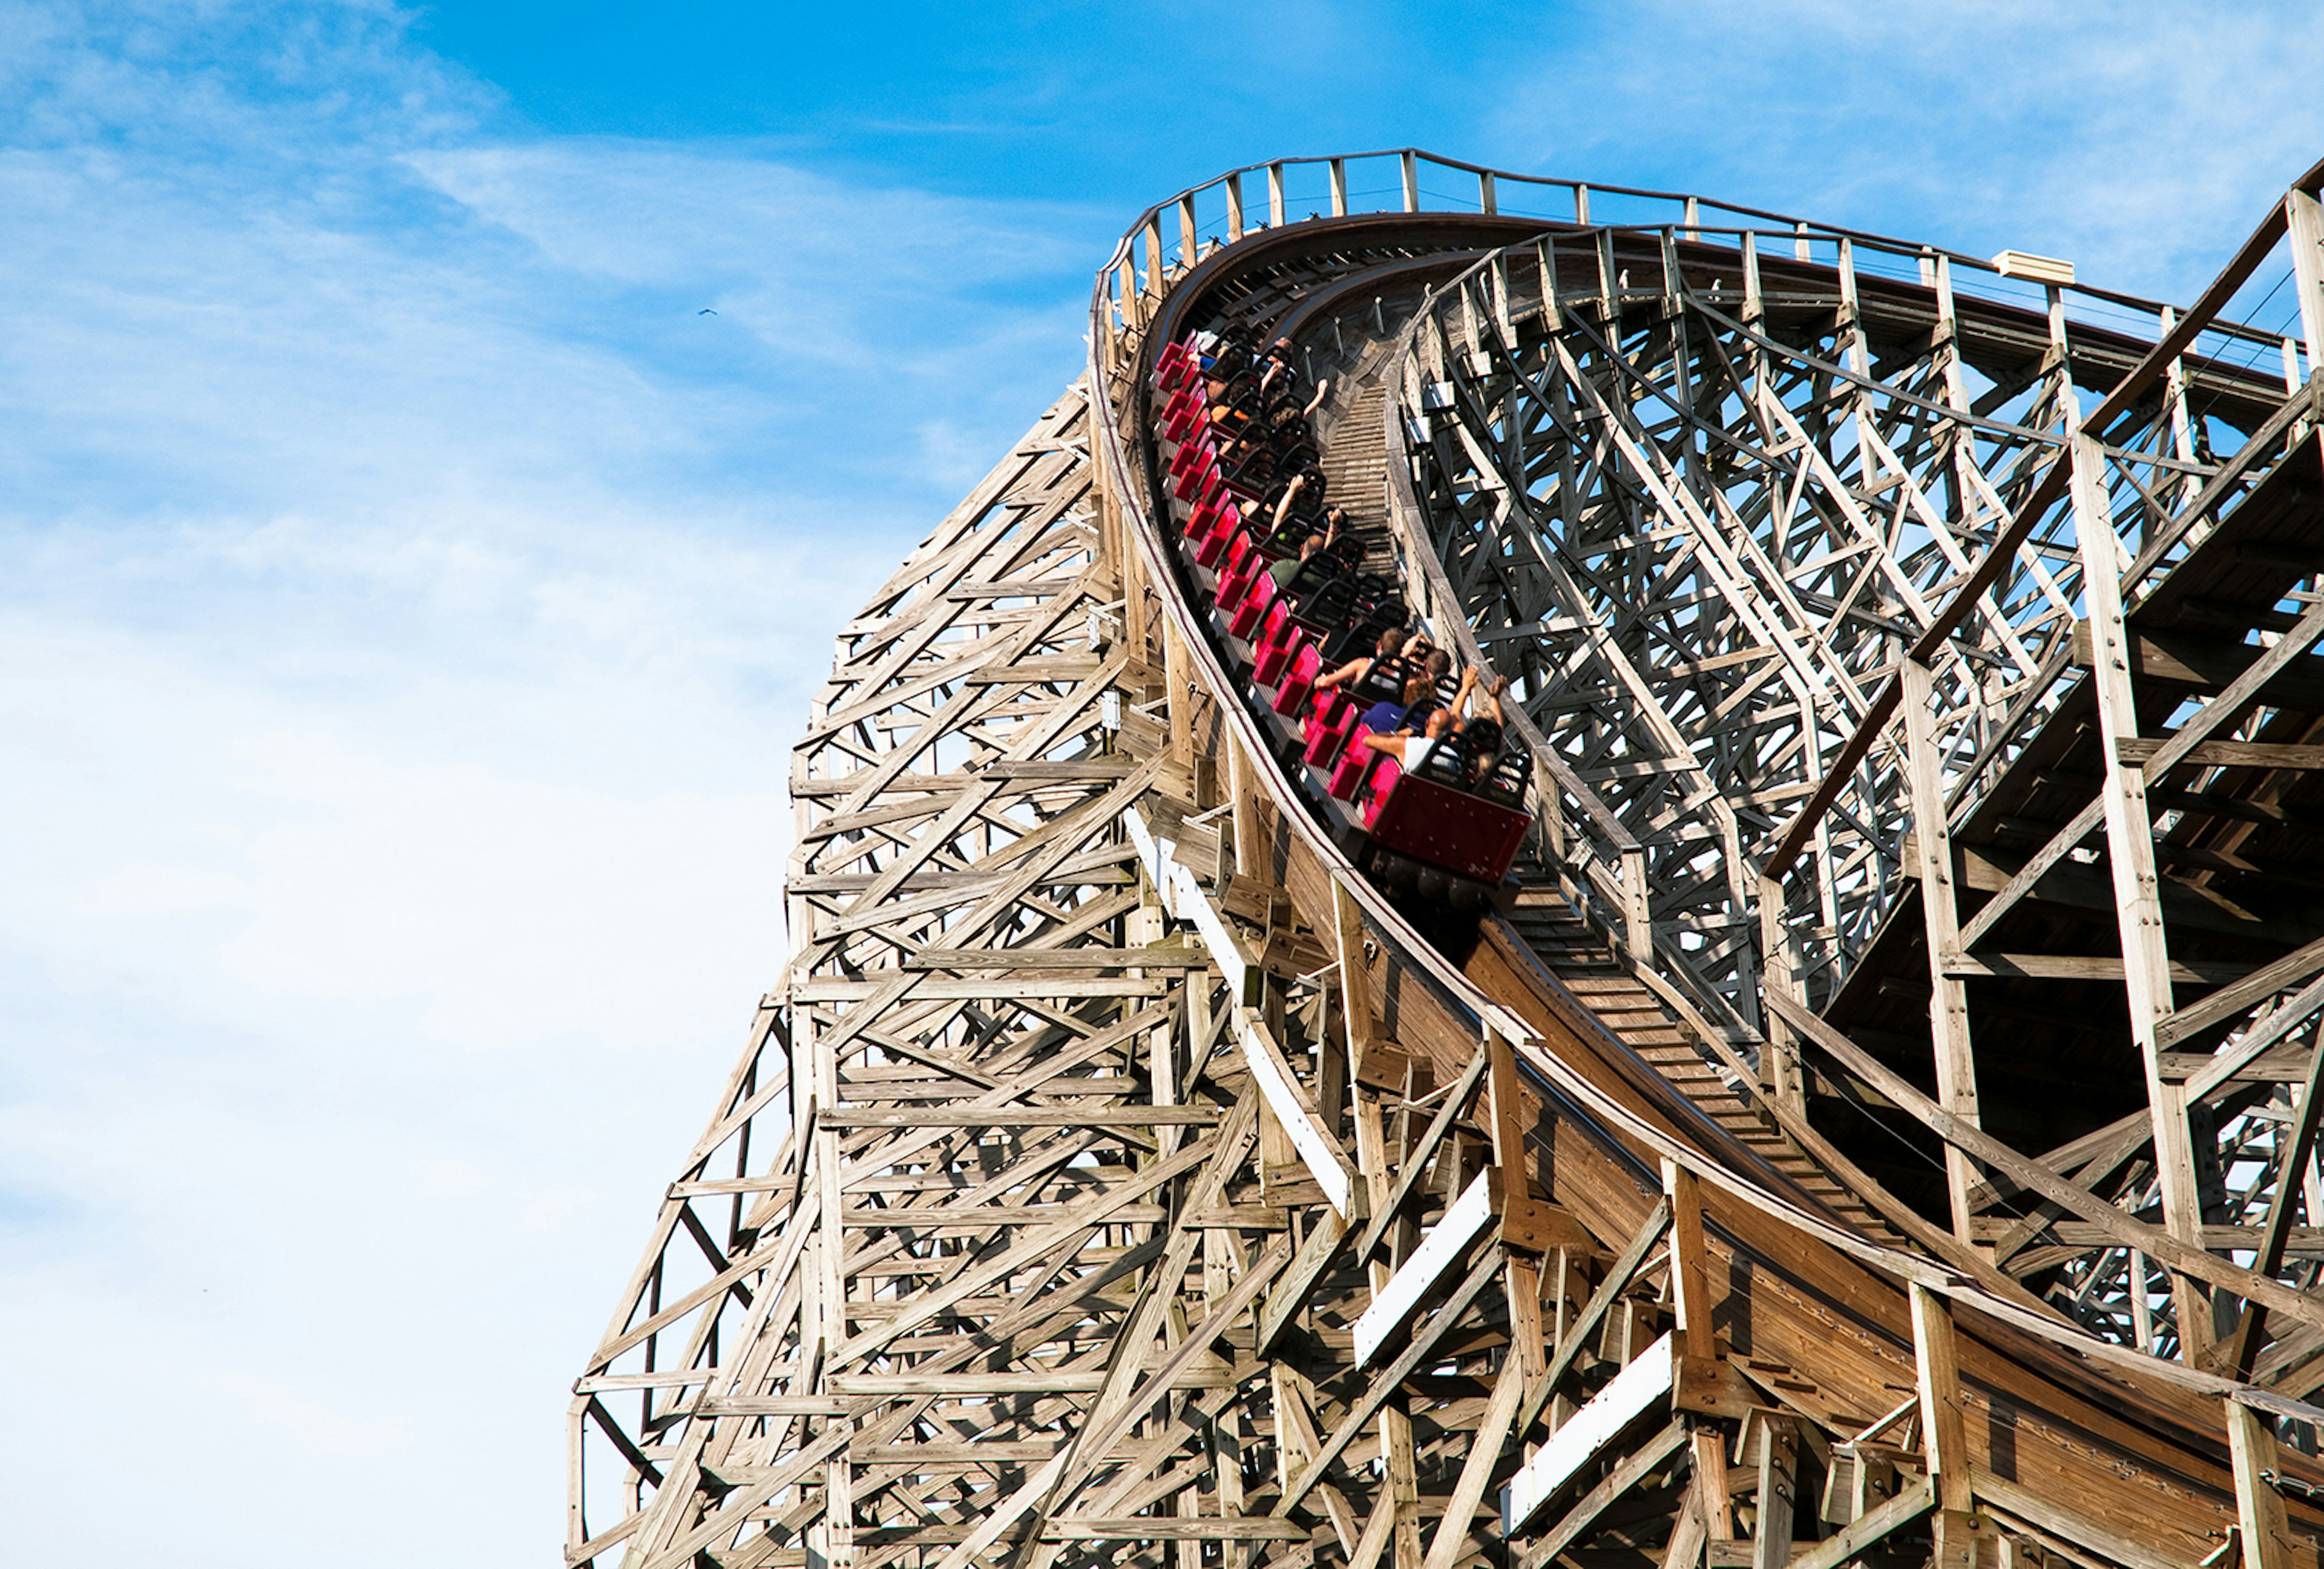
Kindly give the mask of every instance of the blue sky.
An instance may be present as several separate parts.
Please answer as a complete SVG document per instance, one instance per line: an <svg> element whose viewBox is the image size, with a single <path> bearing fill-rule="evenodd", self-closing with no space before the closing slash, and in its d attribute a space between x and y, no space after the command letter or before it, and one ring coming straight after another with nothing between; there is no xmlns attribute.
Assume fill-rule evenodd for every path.
<svg viewBox="0 0 2324 1569"><path fill-rule="evenodd" d="M1685 189L1987 253L2007 245L2075 258L2086 281L2190 297L2282 184L2324 152L2324 27L2306 7L1753 5L875 7L281 5L0 5L0 718L11 743L0 789L0 1306L18 1416L4 1435L13 1556L87 1555L159 1527L186 1564L542 1562L559 1540L562 1391L600 1328L656 1200L779 959L786 755L839 623L1076 371L1090 271L1143 205L1236 163L1405 143L1526 171Z"/></svg>

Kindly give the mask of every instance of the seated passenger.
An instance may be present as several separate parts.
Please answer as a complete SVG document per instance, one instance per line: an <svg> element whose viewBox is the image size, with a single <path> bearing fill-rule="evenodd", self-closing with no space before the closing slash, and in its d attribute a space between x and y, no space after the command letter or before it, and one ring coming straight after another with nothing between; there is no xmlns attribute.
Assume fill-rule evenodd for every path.
<svg viewBox="0 0 2324 1569"><path fill-rule="evenodd" d="M1379 635L1375 652L1369 656L1360 656L1318 678L1313 688L1318 692L1337 687L1350 681L1363 681L1378 664L1398 658L1408 636L1401 627L1386 629Z"/></svg>
<svg viewBox="0 0 2324 1569"><path fill-rule="evenodd" d="M1479 725L1490 724L1496 747L1506 721L1499 699L1509 685L1507 675L1497 674L1489 687L1481 688L1484 700L1490 709L1489 719L1479 718L1473 722ZM1460 696L1463 699L1471 698L1480 690L1481 673L1473 665L1464 670ZM1456 714L1462 715L1458 727L1465 728L1471 723L1456 701Z"/></svg>
<svg viewBox="0 0 2324 1569"><path fill-rule="evenodd" d="M1360 717L1358 724L1364 731L1384 734L1405 731L1414 726L1416 715L1433 720L1442 709L1432 712L1434 697L1433 683L1423 670L1411 672L1397 697L1374 703Z"/></svg>
<svg viewBox="0 0 2324 1569"><path fill-rule="evenodd" d="M1444 679L1449 676L1452 666L1452 657L1449 651L1440 649L1427 653L1423 663L1423 669L1434 689L1440 689Z"/></svg>
<svg viewBox="0 0 2324 1569"><path fill-rule="evenodd" d="M1406 773L1417 770L1437 744L1454 734L1452 710L1440 706L1426 713L1416 734L1406 729L1389 732L1360 732L1354 740L1368 749L1395 757Z"/></svg>
<svg viewBox="0 0 2324 1569"><path fill-rule="evenodd" d="M1395 756L1407 772L1418 768L1434 743L1449 737L1457 739L1462 747L1462 783L1471 786L1488 776L1497 760L1504 732L1499 697L1508 686L1507 677L1499 675L1485 695L1492 711L1491 717L1467 717L1468 706L1480 687L1481 674L1475 666L1466 668L1452 705L1428 712L1419 735L1384 731L1359 734L1356 739L1370 749ZM1414 679L1424 692L1433 692L1433 682L1425 672ZM1416 707L1428 700L1424 697L1416 699Z"/></svg>
<svg viewBox="0 0 2324 1569"><path fill-rule="evenodd" d="M1278 337L1268 347L1261 363L1266 368L1261 385L1271 384L1280 378L1287 383L1297 374L1292 361L1293 346L1288 337Z"/></svg>
<svg viewBox="0 0 2324 1569"><path fill-rule="evenodd" d="M1296 557L1286 557L1275 562L1268 570L1278 591L1286 587L1302 565L1317 555L1333 548L1337 539L1339 509L1335 508L1327 513L1327 529L1323 532L1309 531ZM1277 514L1278 529L1292 495L1297 492L1303 481L1296 480Z"/></svg>
<svg viewBox="0 0 2324 1569"><path fill-rule="evenodd" d="M1472 789L1490 777L1497 764L1503 738L1503 727L1495 718L1479 717L1470 722L1460 734L1462 751L1460 768L1461 784Z"/></svg>

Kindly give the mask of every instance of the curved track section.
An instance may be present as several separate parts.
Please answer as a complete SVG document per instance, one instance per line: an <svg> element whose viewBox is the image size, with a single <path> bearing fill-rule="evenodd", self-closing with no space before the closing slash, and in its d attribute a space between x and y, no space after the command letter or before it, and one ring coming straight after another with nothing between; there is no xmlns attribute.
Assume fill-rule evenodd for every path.
<svg viewBox="0 0 2324 1569"><path fill-rule="evenodd" d="M1940 911L1924 886L1976 885L1978 813L2015 814L2075 718L2074 623L2105 669L2119 562L2072 577L2097 468L2164 474L2175 511L2125 543L2164 583L2272 483L2295 489L2315 450L2313 378L2266 390L2213 318L2287 233L2301 299L2319 292L2312 180L2289 196L2217 291L2180 319L2108 296L1962 276L1983 263L1683 198L1525 181L1408 152L1240 171L1148 213L1100 276L1090 371L849 625L793 767L792 960L678 1179L572 1405L568 1563L1291 1565L1786 1565L2041 1560L2131 1568L2307 1562L2320 1535L2311 1408L2228 1377L2324 1322L2295 1271L2135 1217L2135 1177L2057 1194L1951 1090L1923 1097L1898 1046L1847 1033ZM1148 405L1159 344L1223 318L1291 334L1338 392L1320 428L1326 469L1435 627L1517 677L1538 748L1539 841L1514 916L1467 931L1392 904L1351 868L1270 746L1178 540ZM2136 1259L2231 1334L2091 1334L2071 1261L2014 1269L2081 1224ZM2304 608L2227 684L2245 767L2306 743L2242 711L2303 651ZM2295 1195L2312 1124L2296 1086L2264 1121ZM1919 1190L1872 1176L1867 1127L1950 1176ZM2304 985L2278 958L2209 995ZM2015 1195L2023 1240L1978 1228ZM1400 210L1358 217L1374 170ZM2250 430L2227 458L2203 443L2240 419Z"/></svg>

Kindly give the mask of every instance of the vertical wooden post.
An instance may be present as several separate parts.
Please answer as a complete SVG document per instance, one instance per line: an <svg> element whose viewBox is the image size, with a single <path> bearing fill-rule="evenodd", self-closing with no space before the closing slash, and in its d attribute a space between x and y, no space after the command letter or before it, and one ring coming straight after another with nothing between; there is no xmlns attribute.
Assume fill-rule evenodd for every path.
<svg viewBox="0 0 2324 1569"><path fill-rule="evenodd" d="M1164 616L1161 624L1169 731L1169 753L1172 763L1192 769L1194 754L1194 688L1185 651L1170 620Z"/></svg>
<svg viewBox="0 0 2324 1569"><path fill-rule="evenodd" d="M1521 1105L1521 1088L1511 1044L1489 1025L1485 1030L1482 1045L1487 1056L1486 1081L1494 1163L1502 1169L1507 1183L1522 1185L1526 1159Z"/></svg>
<svg viewBox="0 0 2324 1569"><path fill-rule="evenodd" d="M1285 222L1284 166L1280 162L1268 164L1267 171L1270 226L1280 227Z"/></svg>
<svg viewBox="0 0 2324 1569"><path fill-rule="evenodd" d="M1330 209L1333 217L1343 217L1348 215L1348 199L1345 159L1333 158L1328 164Z"/></svg>
<svg viewBox="0 0 2324 1569"><path fill-rule="evenodd" d="M1758 1421L1757 1467L1757 1522L1753 1540L1753 1569L1787 1569L1794 1537L1797 1470L1797 1435L1792 1420L1779 1417Z"/></svg>
<svg viewBox="0 0 2324 1569"><path fill-rule="evenodd" d="M1632 845L1621 850L1620 855L1626 941L1636 962L1652 964L1655 947L1644 846Z"/></svg>
<svg viewBox="0 0 2324 1569"><path fill-rule="evenodd" d="M2295 189L2285 195L2285 216L2310 378L2324 374L2324 207L2315 194ZM2316 433L2320 453L2324 451L2324 427Z"/></svg>
<svg viewBox="0 0 2324 1569"><path fill-rule="evenodd" d="M1760 926L1763 986L1805 1003L1804 991L1798 983L1790 939L1783 918L1786 896L1781 879L1763 876L1758 884L1757 916ZM1773 1010L1767 1010L1759 1074L1777 1101L1795 1112L1803 1110L1804 1094L1798 1048L1793 1031Z"/></svg>
<svg viewBox="0 0 2324 1569"><path fill-rule="evenodd" d="M1712 1327L1698 1178L1673 1159L1662 1159L1663 1184L1672 1205L1670 1244L1672 1290L1680 1352L1688 1357L1709 1358L1717 1354Z"/></svg>
<svg viewBox="0 0 2324 1569"><path fill-rule="evenodd" d="M1335 881L1333 884L1334 907L1333 938L1338 964L1349 1057L1349 1077L1355 1079L1376 1037L1368 971L1363 951L1364 931L1360 909L1351 894Z"/></svg>
<svg viewBox="0 0 2324 1569"><path fill-rule="evenodd" d="M1379 1534L1386 1531L1394 1544L1394 1569L1422 1569L1416 1463L1409 1418L1399 1400L1393 1398L1381 1407L1377 1421L1386 1482L1357 1557L1383 1551ZM1355 1081L1378 1037L1363 952L1361 910L1347 890L1335 884L1333 937L1339 959L1351 1081ZM1379 1091L1356 1081L1352 1086L1358 1168L1365 1181L1371 1213L1387 1204L1395 1184ZM1376 1258L1369 1267L1369 1286L1375 1293L1386 1287L1393 1272L1390 1263Z"/></svg>
<svg viewBox="0 0 2324 1569"><path fill-rule="evenodd" d="M2243 1551L2242 1569L2290 1569L2293 1555L2283 1499L2268 1479L2276 1463L2276 1439L2271 1427L2260 1413L2230 1398L2224 1401Z"/></svg>
<svg viewBox="0 0 2324 1569"><path fill-rule="evenodd" d="M1228 177L1224 183L1228 211L1227 226L1227 236L1230 243L1239 242L1242 237L1245 226L1244 198L1241 175L1237 173Z"/></svg>
<svg viewBox="0 0 2324 1569"><path fill-rule="evenodd" d="M1164 291L1165 272L1162 224L1157 213L1148 219L1144 230L1147 265L1145 280L1145 293L1149 300L1158 302Z"/></svg>
<svg viewBox="0 0 2324 1569"><path fill-rule="evenodd" d="M1182 197L1178 204L1182 268L1190 268L1196 263L1199 248L1199 229L1194 198L1190 194Z"/></svg>
<svg viewBox="0 0 2324 1569"><path fill-rule="evenodd" d="M1116 270L1117 305L1125 325L1133 332L1143 328L1146 318L1142 298L1138 286L1134 245Z"/></svg>
<svg viewBox="0 0 2324 1569"><path fill-rule="evenodd" d="M1902 700L1907 743L1906 765L1914 826L1915 872L1920 882L1932 993L1930 1011L1939 1101L1947 1110L1975 1125L1980 1119L1964 981L1947 973L1948 963L1960 946L1951 852L1934 723L1932 671L1918 660L1907 658L1901 666ZM1954 1232L1965 1242L1974 1242L1969 1192L1978 1178L1965 1153L1949 1142L1944 1149L1946 1183Z"/></svg>
<svg viewBox="0 0 2324 1569"><path fill-rule="evenodd" d="M2308 363L2311 376L2324 367L2324 206L2314 194L2295 189L2285 197L2286 219Z"/></svg>
<svg viewBox="0 0 2324 1569"><path fill-rule="evenodd" d="M812 1260L811 1293L816 1307L812 1318L802 1311L802 1348L812 1345L812 1361L822 1365L828 1351L846 1339L843 1257L841 1143L839 1132L826 1122L816 1126L810 1151L802 1150L802 1158L813 1158L820 1218L808 1243ZM835 1566L853 1561L852 1468L844 1452L825 1463L825 1509L816 1527L826 1563ZM802 1009L797 1025L807 1032L805 1057L814 1104L827 1108L837 1104L836 1051Z"/></svg>
<svg viewBox="0 0 2324 1569"><path fill-rule="evenodd" d="M1938 1509L1964 1513L1972 1507L1965 1421L1960 1402L1957 1348L1949 1305L1941 1296L1914 1281L1909 1294L1923 1444L1927 1471L1936 1482Z"/></svg>
<svg viewBox="0 0 2324 1569"><path fill-rule="evenodd" d="M1408 213L1419 211L1419 198L1416 155L1414 150L1406 150L1400 155L1403 210Z"/></svg>
<svg viewBox="0 0 2324 1569"><path fill-rule="evenodd" d="M1253 780L1254 764L1230 732L1226 743L1233 844L1237 875L1246 877L1265 877L1269 873L1259 817L1259 794Z"/></svg>
<svg viewBox="0 0 2324 1569"><path fill-rule="evenodd" d="M1676 1350L1682 1357L1708 1359L1715 1355L1698 1182L1693 1174L1666 1157L1662 1162L1663 1185L1673 1206L1669 1245L1672 1293L1676 1319ZM1732 1514L1729 1502L1725 1442L1717 1428L1698 1425L1690 1435L1694 1501L1711 1542L1733 1540Z"/></svg>
<svg viewBox="0 0 2324 1569"><path fill-rule="evenodd" d="M1489 1058L1486 1081L1494 1163L1500 1172L1504 1193L1530 1196L1529 1159L1526 1144L1521 1087L1511 1043L1489 1026L1483 1043ZM1540 1270L1531 1258L1512 1252L1504 1270L1511 1334L1510 1353L1527 1389L1547 1370L1547 1350L1540 1318Z"/></svg>
<svg viewBox="0 0 2324 1569"><path fill-rule="evenodd" d="M2157 1029L2173 1007L2167 947L2159 900L2159 876L2143 770L2121 758L2121 743L2136 738L2137 725L2119 580L2118 544L2103 481L2106 458L2096 439L2077 429L2072 444L2071 493L2088 617L2092 637L2092 676L2104 754L2103 809L2116 904L2130 1024L2145 1071L2165 1228L2184 1242L2200 1249L2201 1205L2181 1087L2163 1076ZM2216 1337L2209 1301L2198 1284L2174 1272L2172 1278L2183 1359L2193 1365L2208 1355Z"/></svg>

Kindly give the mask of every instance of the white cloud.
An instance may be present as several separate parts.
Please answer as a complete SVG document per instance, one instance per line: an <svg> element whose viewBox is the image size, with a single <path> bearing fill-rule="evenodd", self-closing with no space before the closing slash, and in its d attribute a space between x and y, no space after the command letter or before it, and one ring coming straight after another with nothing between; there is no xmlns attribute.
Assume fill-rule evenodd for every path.
<svg viewBox="0 0 2324 1569"><path fill-rule="evenodd" d="M134 1448L139 1518L170 1520L184 1563L402 1562L417 1528L447 1562L522 1562L560 1537L564 1393L642 1242L652 1206L779 964L788 746L843 619L1072 374L1079 324L1047 309L1081 285L1059 231L1080 219L820 180L743 149L510 142L473 129L481 94L402 46L385 12L0 13L23 48L0 67L0 198L13 216L0 265L0 709L12 758L0 778L0 992L14 1027L0 1051L0 1333L33 1353L14 1389L42 1417L0 1439L0 1464L52 1478L11 1516L14 1552L85 1555L92 1525L119 1518L118 1473L56 1460Z"/></svg>
<svg viewBox="0 0 2324 1569"><path fill-rule="evenodd" d="M2011 246L2076 258L2086 281L2166 298L2190 298L2209 279L2276 195L2324 150L2324 13L2288 3L2236 7L1961 0L1945 6L1831 0L1655 2L1592 10L1543 66L1539 89L1501 95L1492 136L1509 157L1563 177L1653 182L1981 253Z"/></svg>

